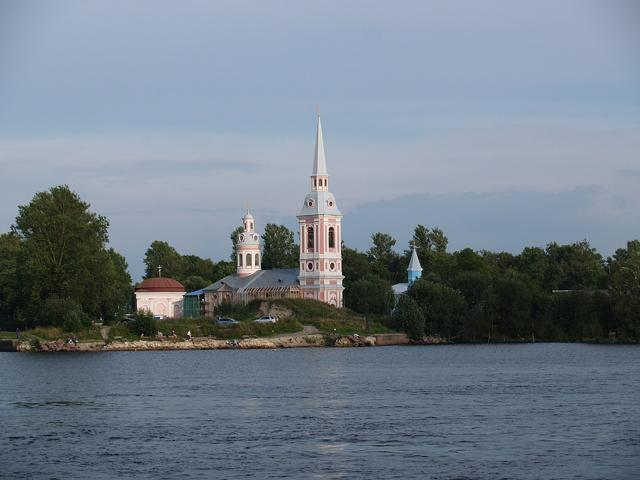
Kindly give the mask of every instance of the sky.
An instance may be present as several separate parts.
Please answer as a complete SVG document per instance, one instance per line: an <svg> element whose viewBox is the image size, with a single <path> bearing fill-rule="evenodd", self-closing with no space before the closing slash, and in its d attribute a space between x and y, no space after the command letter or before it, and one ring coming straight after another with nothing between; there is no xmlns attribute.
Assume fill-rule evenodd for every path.
<svg viewBox="0 0 640 480"><path fill-rule="evenodd" d="M293 227L309 187L315 137L315 106L321 108L330 187L344 215L344 241L350 246L366 250L375 231L391 233L403 251L416 224L443 228L453 250L463 248L520 251L524 246L587 239L606 257L640 233L640 2L632 0L438 1L163 1L77 0L55 1L3 0L0 4L0 231L9 231L20 205L28 203L36 192L66 183L110 221L110 244L127 258L134 281L142 277L144 253L153 240L166 240L182 253L228 260L231 233L248 203L260 228L270 221Z"/></svg>

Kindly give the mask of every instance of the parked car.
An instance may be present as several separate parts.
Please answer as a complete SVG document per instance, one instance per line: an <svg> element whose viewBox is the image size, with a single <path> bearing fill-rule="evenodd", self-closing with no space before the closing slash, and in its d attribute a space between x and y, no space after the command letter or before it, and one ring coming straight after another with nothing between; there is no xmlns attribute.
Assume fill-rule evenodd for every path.
<svg viewBox="0 0 640 480"><path fill-rule="evenodd" d="M262 316L253 321L256 323L275 323L279 320L276 316L272 316L266 315L268 316Z"/></svg>
<svg viewBox="0 0 640 480"><path fill-rule="evenodd" d="M232 318L228 317L218 317L216 321L218 326L228 326L235 325L239 323L238 321Z"/></svg>

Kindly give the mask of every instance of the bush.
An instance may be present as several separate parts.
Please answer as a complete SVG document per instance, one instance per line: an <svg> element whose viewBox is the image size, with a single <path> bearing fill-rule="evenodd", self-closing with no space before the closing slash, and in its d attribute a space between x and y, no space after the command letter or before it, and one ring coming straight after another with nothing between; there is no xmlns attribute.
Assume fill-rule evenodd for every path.
<svg viewBox="0 0 640 480"><path fill-rule="evenodd" d="M140 335L140 333L144 333L144 335L149 337L154 336L157 332L157 326L152 313L147 311L139 311L134 315L134 321L128 325L130 332L136 335Z"/></svg>
<svg viewBox="0 0 640 480"><path fill-rule="evenodd" d="M396 328L407 333L410 339L416 341L420 340L424 337L425 329L425 319L421 309L413 299L407 295L401 295L397 307L393 313L393 318Z"/></svg>

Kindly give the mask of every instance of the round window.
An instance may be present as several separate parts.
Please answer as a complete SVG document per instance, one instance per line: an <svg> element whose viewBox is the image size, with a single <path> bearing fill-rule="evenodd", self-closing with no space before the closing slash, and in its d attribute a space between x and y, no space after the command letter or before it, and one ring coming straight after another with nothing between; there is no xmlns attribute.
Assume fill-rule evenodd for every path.
<svg viewBox="0 0 640 480"><path fill-rule="evenodd" d="M329 207L333 207L333 201L328 201L328 203Z"/></svg>
<svg viewBox="0 0 640 480"><path fill-rule="evenodd" d="M309 271L313 271L313 264L312 262L308 262L307 267Z"/></svg>
<svg viewBox="0 0 640 480"><path fill-rule="evenodd" d="M254 233L253 238L254 240L258 240L258 235L255 235Z"/></svg>
<svg viewBox="0 0 640 480"><path fill-rule="evenodd" d="M239 239L241 242L244 241L244 235L241 234L239 238Z"/></svg>
<svg viewBox="0 0 640 480"><path fill-rule="evenodd" d="M335 270L335 263L333 262L331 262L329 266L331 271Z"/></svg>
<svg viewBox="0 0 640 480"><path fill-rule="evenodd" d="M307 204L309 207L313 207L313 200L309 199L311 200L308 200Z"/></svg>

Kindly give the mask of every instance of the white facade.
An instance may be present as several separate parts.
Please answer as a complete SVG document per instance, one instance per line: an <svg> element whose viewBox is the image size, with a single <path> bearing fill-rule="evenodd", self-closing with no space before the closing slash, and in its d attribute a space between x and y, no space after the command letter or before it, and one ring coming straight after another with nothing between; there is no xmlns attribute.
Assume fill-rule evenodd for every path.
<svg viewBox="0 0 640 480"><path fill-rule="evenodd" d="M184 291L176 292L159 292L135 291L136 309L146 311L163 318L176 318L182 316L182 306Z"/></svg>
<svg viewBox="0 0 640 480"><path fill-rule="evenodd" d="M255 231L255 223L254 218L248 210L243 219L243 231L238 235L237 244L237 274L242 277L251 275L261 270L261 261L260 236Z"/></svg>

